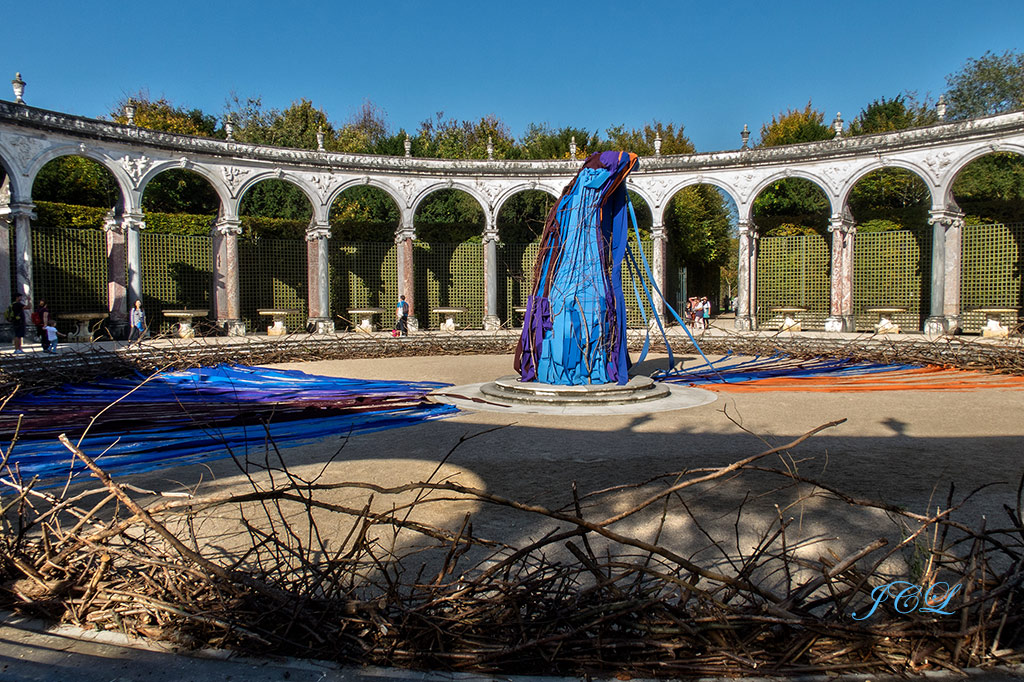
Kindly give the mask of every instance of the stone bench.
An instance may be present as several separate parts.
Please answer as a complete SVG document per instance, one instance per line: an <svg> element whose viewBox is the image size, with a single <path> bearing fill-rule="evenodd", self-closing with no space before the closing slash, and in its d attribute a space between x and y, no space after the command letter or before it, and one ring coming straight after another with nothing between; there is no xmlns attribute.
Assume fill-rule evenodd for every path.
<svg viewBox="0 0 1024 682"><path fill-rule="evenodd" d="M161 312L164 317L174 318L178 320L178 325L177 334L179 338L192 338L195 334L193 323L193 317L207 317L209 310L166 310Z"/></svg>
<svg viewBox="0 0 1024 682"><path fill-rule="evenodd" d="M358 317L360 321L358 325L355 325L355 330L365 333L372 333L376 329L373 323L373 317L384 312L383 308L367 307L368 308L348 309L347 313L354 317Z"/></svg>
<svg viewBox="0 0 1024 682"><path fill-rule="evenodd" d="M874 328L876 334L887 334L891 333L896 334L900 333L900 327L892 321L893 316L899 313L903 313L908 310L903 307L872 307L865 309L865 312L878 315L878 321Z"/></svg>
<svg viewBox="0 0 1024 682"><path fill-rule="evenodd" d="M455 320L455 315L462 314L466 312L465 308L455 307L440 307L432 309L432 313L445 316L445 321L439 325L440 330L454 332L458 326Z"/></svg>
<svg viewBox="0 0 1024 682"><path fill-rule="evenodd" d="M92 342L92 321L97 320L101 321L109 316L107 312L82 312L80 313L66 313L55 316L57 320L69 320L75 322L75 328L68 336L68 341L73 342Z"/></svg>
<svg viewBox="0 0 1024 682"><path fill-rule="evenodd" d="M267 336L282 336L287 334L288 332L285 322L288 315L298 314L299 310L289 309L259 309L257 314L272 318L272 324L267 327Z"/></svg>

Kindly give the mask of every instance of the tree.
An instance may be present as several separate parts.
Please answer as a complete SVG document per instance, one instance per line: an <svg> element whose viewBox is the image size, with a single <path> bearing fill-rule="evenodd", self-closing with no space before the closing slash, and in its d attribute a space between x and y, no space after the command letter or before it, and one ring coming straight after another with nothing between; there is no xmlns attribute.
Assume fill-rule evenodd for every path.
<svg viewBox="0 0 1024 682"><path fill-rule="evenodd" d="M988 51L979 59L969 58L958 72L948 75L946 79L949 89L945 94L948 116L953 119L964 119L1001 113L1024 108L1024 54L1009 50L999 56Z"/></svg>
<svg viewBox="0 0 1024 682"><path fill-rule="evenodd" d="M147 91L141 90L133 95L119 100L111 114L111 118L117 123L128 124L128 118L124 107L130 103L134 108L134 125L143 128L173 133L207 137L224 137L223 129L219 129L217 117L206 113L197 108L189 109L175 105L165 98L151 100Z"/></svg>
<svg viewBox="0 0 1024 682"><path fill-rule="evenodd" d="M260 97L249 98L243 103L236 94L228 101L226 115L231 117L236 126L234 136L236 140L253 144L287 147L299 149L318 149L317 133L323 130L325 150L337 150L337 136L323 109L316 109L310 101L302 98L283 111L275 109L265 110Z"/></svg>
<svg viewBox="0 0 1024 682"><path fill-rule="evenodd" d="M825 235L827 231L830 204L823 190L808 180L801 178L787 178L777 181L760 193L753 203L753 214L757 225L762 234L774 236L817 233Z"/></svg>
<svg viewBox="0 0 1024 682"><path fill-rule="evenodd" d="M1024 217L1024 158L1014 153L1003 152L989 154L973 161L961 170L954 182L952 191L958 204L968 217L968 221L975 224L1020 222Z"/></svg>
<svg viewBox="0 0 1024 682"><path fill-rule="evenodd" d="M730 251L730 228L729 211L724 197L714 186L704 184L683 188L673 197L666 212L665 223L673 250L681 262L689 266L722 265L728 262Z"/></svg>
<svg viewBox="0 0 1024 682"><path fill-rule="evenodd" d="M923 180L908 170L896 168L887 168L875 171L860 179L851 191L848 201L849 207L857 221L859 231L866 232L899 229L924 229L927 225L928 211L931 206L930 194Z"/></svg>
<svg viewBox="0 0 1024 682"><path fill-rule="evenodd" d="M45 164L35 178L32 190L33 199L38 200L77 205L110 208L114 207L119 201L120 193L116 181L111 172L97 162L84 157L74 156L66 156L56 158Z"/></svg>
<svg viewBox="0 0 1024 682"><path fill-rule="evenodd" d="M567 126L557 129L552 129L547 123L542 124L530 123L516 148L517 158L526 159L569 159L572 142L575 138L577 149L577 158L584 158L599 147L600 139L597 133L592 133L586 129Z"/></svg>
<svg viewBox="0 0 1024 682"><path fill-rule="evenodd" d="M864 108L851 122L845 134L852 136L888 132L932 124L938 122L938 116L932 108L924 104L919 104L909 95L901 94L888 100L884 97L874 101Z"/></svg>
<svg viewBox="0 0 1024 682"><path fill-rule="evenodd" d="M459 122L454 119L445 119L443 112L438 112L433 119L427 119L422 122L417 136L413 141L413 155L447 159L488 159L487 147L489 138L494 146L494 158L500 159L510 158L515 142L507 125L499 118L492 114L481 118L479 122L463 121Z"/></svg>
<svg viewBox="0 0 1024 682"><path fill-rule="evenodd" d="M661 136L661 154L691 154L695 152L695 147L684 133L684 127L680 124L677 129L673 123L664 124L657 120L646 125L641 129L633 129L628 131L621 125L605 130L609 140L601 146L608 150L619 150L631 152L643 156L650 156L655 154L655 139Z"/></svg>
<svg viewBox="0 0 1024 682"><path fill-rule="evenodd" d="M762 125L758 146L769 147L831 139L835 136L833 129L823 123L824 117L824 112L813 109L810 100L804 110L791 109L786 112L773 117L771 121Z"/></svg>

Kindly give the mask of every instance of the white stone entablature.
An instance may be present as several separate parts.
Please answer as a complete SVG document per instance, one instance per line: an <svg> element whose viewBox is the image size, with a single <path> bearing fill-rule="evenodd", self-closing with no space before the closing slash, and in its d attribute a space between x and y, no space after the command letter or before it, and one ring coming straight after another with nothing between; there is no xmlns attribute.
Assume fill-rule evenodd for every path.
<svg viewBox="0 0 1024 682"><path fill-rule="evenodd" d="M31 210L33 181L46 162L63 155L81 155L95 160L111 171L120 189L123 205L115 208L142 228L142 195L148 183L162 171L181 167L205 176L220 198L220 222L237 220L241 196L259 181L274 177L296 184L309 199L313 209L311 230L327 225L331 204L348 187L367 185L381 189L393 199L402 214L395 241L415 238L413 217L420 203L434 191L449 188L463 190L481 204L485 218L484 237L487 244L497 239L496 217L505 201L518 192L537 189L557 197L578 169L579 161L445 160L351 154L278 148L174 134L32 108L27 105L0 101L0 162L9 176L10 216ZM753 200L771 183L787 177L803 177L820 187L828 198L834 223L851 221L847 200L854 185L867 174L882 168L904 168L921 178L932 196L932 215L957 214L951 188L958 172L976 158L994 152L1024 153L1024 112L1013 113L882 134L851 137L781 147L641 158L627 185L645 199L652 212L656 251L664 251L664 213L672 197L684 187L704 183L717 186L735 202L741 228L740 271L756 263L756 245L742 243L756 238L752 215ZM745 291L741 272L740 307L751 311L737 319L741 327L755 324L750 306L755 278L746 274L751 287ZM933 301L933 317L956 317L947 300L944 308ZM663 254L655 253L655 278L664 283ZM959 230L954 221L935 221L935 230ZM849 310L832 310L834 319L849 317ZM833 257L849 259L852 252L839 249ZM845 301L849 297L841 291L832 301ZM950 244L959 244L959 234L949 236ZM30 266L18 276L30 276ZM129 260L132 253L129 229ZM844 235L856 228L843 228Z"/></svg>

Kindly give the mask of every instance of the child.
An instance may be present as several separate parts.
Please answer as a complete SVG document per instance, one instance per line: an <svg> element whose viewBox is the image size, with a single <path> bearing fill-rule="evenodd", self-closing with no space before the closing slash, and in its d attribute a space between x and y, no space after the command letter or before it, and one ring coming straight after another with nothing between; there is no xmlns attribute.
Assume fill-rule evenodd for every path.
<svg viewBox="0 0 1024 682"><path fill-rule="evenodd" d="M58 332L51 322L42 328L44 333L45 333L48 344L45 352L48 352L52 354L57 354L57 345L58 335L67 337L67 335Z"/></svg>

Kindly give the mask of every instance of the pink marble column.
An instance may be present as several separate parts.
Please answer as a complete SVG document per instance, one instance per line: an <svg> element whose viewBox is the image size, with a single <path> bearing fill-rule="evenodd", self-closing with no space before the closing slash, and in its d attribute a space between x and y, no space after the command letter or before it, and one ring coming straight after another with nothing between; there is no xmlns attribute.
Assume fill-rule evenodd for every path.
<svg viewBox="0 0 1024 682"><path fill-rule="evenodd" d="M334 333L334 324L330 315L329 296L329 261L328 240L330 236L329 224L313 224L306 232L307 248L308 315L308 325L313 325L316 329L316 333Z"/></svg>
<svg viewBox="0 0 1024 682"><path fill-rule="evenodd" d="M414 233L411 229L401 228L396 235L397 259L398 270L397 274L399 295L405 295L406 302L409 306L409 325L410 331L418 330L418 321L415 310L415 283L413 253L413 245Z"/></svg>
<svg viewBox="0 0 1024 682"><path fill-rule="evenodd" d="M853 252L856 229L854 221L848 213L833 215L830 222L829 231L832 235L831 283L830 296L830 314L825 323L826 331L839 332L855 332L855 321L853 313Z"/></svg>
<svg viewBox="0 0 1024 682"><path fill-rule="evenodd" d="M751 258L754 226L750 220L740 220L738 224L738 255L737 308L734 326L738 330L753 330L752 313L754 302L751 295L752 289L752 262Z"/></svg>
<svg viewBox="0 0 1024 682"><path fill-rule="evenodd" d="M217 324L231 336L245 336L245 326L240 314L240 299L238 249L238 236L242 230L240 220L222 218L216 222L213 232L213 252L214 262L213 273L214 283L213 300Z"/></svg>

